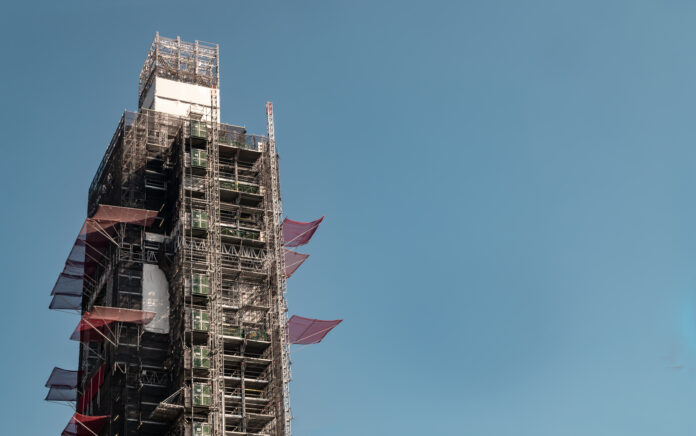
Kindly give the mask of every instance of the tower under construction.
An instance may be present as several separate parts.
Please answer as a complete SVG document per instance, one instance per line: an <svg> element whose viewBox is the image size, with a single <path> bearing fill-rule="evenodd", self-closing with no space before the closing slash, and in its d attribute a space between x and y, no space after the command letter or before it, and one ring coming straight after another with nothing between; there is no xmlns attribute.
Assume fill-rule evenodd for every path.
<svg viewBox="0 0 696 436"><path fill-rule="evenodd" d="M290 435L290 344L318 343L340 320L329 321L287 316L286 280L308 256L288 249L307 244L323 219L303 223L283 218L272 104L266 103L267 135L251 135L243 127L220 123L219 46L156 35L140 74L137 112L124 112L89 188L87 216L53 291L50 309L73 311L81 316L71 338L80 344L77 370L55 368L48 381L48 400L68 402L76 409L63 435L121 436L144 435L183 436Z"/></svg>

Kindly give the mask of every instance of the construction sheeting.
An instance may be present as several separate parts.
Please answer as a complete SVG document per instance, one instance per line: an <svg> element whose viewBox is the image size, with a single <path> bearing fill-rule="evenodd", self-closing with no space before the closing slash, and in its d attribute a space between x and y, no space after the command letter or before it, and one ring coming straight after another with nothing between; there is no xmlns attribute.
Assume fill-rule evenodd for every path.
<svg viewBox="0 0 696 436"><path fill-rule="evenodd" d="M324 217L323 215L320 219L310 222L300 222L291 220L287 218L283 221L282 226L284 245L290 247L296 247L307 244L309 242L319 225L323 221Z"/></svg>
<svg viewBox="0 0 696 436"><path fill-rule="evenodd" d="M85 276L94 270L99 261L103 257L103 253L108 243L108 239L99 233L89 233L89 223L85 222L82 227L70 252L63 269L58 278L51 292L51 295L64 295L81 296L83 291Z"/></svg>
<svg viewBox="0 0 696 436"><path fill-rule="evenodd" d="M80 295L81 297L83 286L83 277L81 276L82 268L77 272L81 274L71 274L70 272L75 272L75 271L64 272L60 274L50 295L62 294L63 295ZM80 268L84 267L84 261L80 267Z"/></svg>
<svg viewBox="0 0 696 436"><path fill-rule="evenodd" d="M62 294L56 293L53 297L48 309L59 310L81 310L82 299L82 295L76 295Z"/></svg>
<svg viewBox="0 0 696 436"><path fill-rule="evenodd" d="M295 252L284 248L285 272L285 277L288 278L292 275L309 256L308 254L304 254Z"/></svg>
<svg viewBox="0 0 696 436"><path fill-rule="evenodd" d="M101 342L110 335L111 330L109 326L112 322L92 319L91 320L81 319L76 328L70 337L71 340L82 342ZM85 315L90 314L87 311Z"/></svg>
<svg viewBox="0 0 696 436"><path fill-rule="evenodd" d="M103 223L107 222L116 223L124 223L145 226L147 227L152 225L157 216L157 211L106 205L99 205L96 213L89 219Z"/></svg>
<svg viewBox="0 0 696 436"><path fill-rule="evenodd" d="M303 344L303 345L319 343L333 328L342 322L342 320L322 320L306 318L295 315L293 315L288 322L287 326L288 338L290 344Z"/></svg>
<svg viewBox="0 0 696 436"><path fill-rule="evenodd" d="M156 314L153 312L139 310L109 307L95 306L91 312L85 312L82 317L78 325L71 336L70 339L82 342L90 342L101 341L108 337L111 332L110 324L114 322L123 322L139 324L147 324L153 320Z"/></svg>
<svg viewBox="0 0 696 436"><path fill-rule="evenodd" d="M53 387L67 389L76 388L78 383L78 371L74 370L68 370L57 367L54 367L45 385L46 387L53 388Z"/></svg>
<svg viewBox="0 0 696 436"><path fill-rule="evenodd" d="M58 367L54 367L45 385L49 390L45 399L47 401L71 402L77 400L77 387L79 375L77 370L66 370Z"/></svg>
<svg viewBox="0 0 696 436"><path fill-rule="evenodd" d="M49 308L56 309L81 310L81 300L86 278L89 282L89 277L100 264L105 251L110 241L111 236L109 231L114 225L121 223L148 226L153 223L157 215L156 211L104 205L100 205L94 216L85 220L67 259L63 270L59 276L51 293L54 297Z"/></svg>
<svg viewBox="0 0 696 436"><path fill-rule="evenodd" d="M45 398L45 401L68 402L72 402L77 400L77 389L75 388L70 389L54 388L50 388Z"/></svg>
<svg viewBox="0 0 696 436"><path fill-rule="evenodd" d="M145 330L154 333L169 333L169 287L168 282L164 273L157 265L147 264L143 264L142 299L142 304L143 310L156 313L153 320L145 326Z"/></svg>
<svg viewBox="0 0 696 436"><path fill-rule="evenodd" d="M105 365L102 365L92 376L86 385L84 391L77 401L77 411L80 412L85 411L91 402L98 394L100 389L104 382L105 376Z"/></svg>
<svg viewBox="0 0 696 436"><path fill-rule="evenodd" d="M112 307L94 306L93 310L89 314L88 318L116 322L126 322L140 324L147 324L152 321L155 316L154 312L132 309ZM88 313L84 314L83 319L87 317Z"/></svg>
<svg viewBox="0 0 696 436"><path fill-rule="evenodd" d="M75 413L61 434L61 436L93 436L100 433L105 424L109 418L109 415L99 416L91 416L83 415L79 413Z"/></svg>

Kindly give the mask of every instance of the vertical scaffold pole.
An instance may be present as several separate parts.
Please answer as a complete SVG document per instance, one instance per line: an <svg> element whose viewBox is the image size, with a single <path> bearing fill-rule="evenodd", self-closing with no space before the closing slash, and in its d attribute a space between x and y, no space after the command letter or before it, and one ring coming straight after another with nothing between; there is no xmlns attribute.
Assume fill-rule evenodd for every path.
<svg viewBox="0 0 696 436"><path fill-rule="evenodd" d="M282 202L280 192L278 159L275 142L273 106L272 102L266 102L266 109L268 140L268 156L270 160L272 209L273 221L272 225L273 235L272 239L275 265L276 303L275 311L278 322L280 349L283 405L284 417L283 415L285 436L291 436L291 423L292 417L290 405L289 388L291 377L289 345L286 331L287 315L286 282L284 272L284 259L282 243L282 230L281 226L282 214Z"/></svg>

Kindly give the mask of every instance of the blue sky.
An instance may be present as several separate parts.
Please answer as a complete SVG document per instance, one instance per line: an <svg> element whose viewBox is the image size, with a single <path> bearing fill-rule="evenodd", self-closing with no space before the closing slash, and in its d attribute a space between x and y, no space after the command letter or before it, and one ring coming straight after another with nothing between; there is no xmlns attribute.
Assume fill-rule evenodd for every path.
<svg viewBox="0 0 696 436"><path fill-rule="evenodd" d="M354 1L92 2L71 0L59 2L9 2L0 14L2 122L0 261L6 308L0 318L3 384L0 405L4 434L59 434L71 411L43 401L45 380L53 366L75 367L76 347L67 339L77 320L73 315L48 312L49 292L85 216L87 188L123 109L136 109L139 71L154 34L216 42L221 46L222 120L264 133L264 101L274 101L285 209L291 219L307 220L327 216L306 252L313 255L289 281L290 311L303 316L346 320L322 343L293 353L292 401L297 435L408 435L537 436L692 435L696 429L696 173L695 3L683 1Z"/></svg>

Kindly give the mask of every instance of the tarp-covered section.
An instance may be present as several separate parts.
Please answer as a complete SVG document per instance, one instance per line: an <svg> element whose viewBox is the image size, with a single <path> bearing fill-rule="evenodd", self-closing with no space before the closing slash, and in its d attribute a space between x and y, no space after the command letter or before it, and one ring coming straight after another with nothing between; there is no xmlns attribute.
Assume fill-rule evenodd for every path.
<svg viewBox="0 0 696 436"><path fill-rule="evenodd" d="M284 249L285 269L285 277L288 278L292 275L309 256L308 254L304 254L295 252L290 250Z"/></svg>
<svg viewBox="0 0 696 436"><path fill-rule="evenodd" d="M310 240L321 222L322 222L324 218L323 215L320 219L310 222L300 222L291 220L287 218L283 221L282 226L284 245L290 247L296 247L307 244Z"/></svg>
<svg viewBox="0 0 696 436"><path fill-rule="evenodd" d="M105 365L102 365L92 376L89 381L86 385L84 391L77 402L77 411L81 412L86 410L93 398L95 398L104 382L105 374Z"/></svg>
<svg viewBox="0 0 696 436"><path fill-rule="evenodd" d="M147 324L153 320L156 314L154 312L131 309L109 307L95 306L91 312L85 312L82 317L78 325L71 336L70 339L82 342L90 342L101 341L109 337L111 332L110 325L115 322L122 322L140 324Z"/></svg>
<svg viewBox="0 0 696 436"><path fill-rule="evenodd" d="M61 436L91 436L98 435L109 418L109 415L99 416L91 416L83 415L79 413L75 413L62 433Z"/></svg>
<svg viewBox="0 0 696 436"><path fill-rule="evenodd" d="M289 341L290 344L313 344L318 343L327 335L329 331L342 322L342 320L322 320L306 318L295 315L293 315L288 322L287 328Z"/></svg>
<svg viewBox="0 0 696 436"><path fill-rule="evenodd" d="M81 310L81 304L82 294L85 282L91 280L90 276L101 263L105 250L109 243L111 235L109 231L113 226L120 223L149 226L153 223L157 215L156 211L104 205L100 205L94 216L85 220L66 262L63 270L59 276L51 293L53 297L49 309Z"/></svg>

